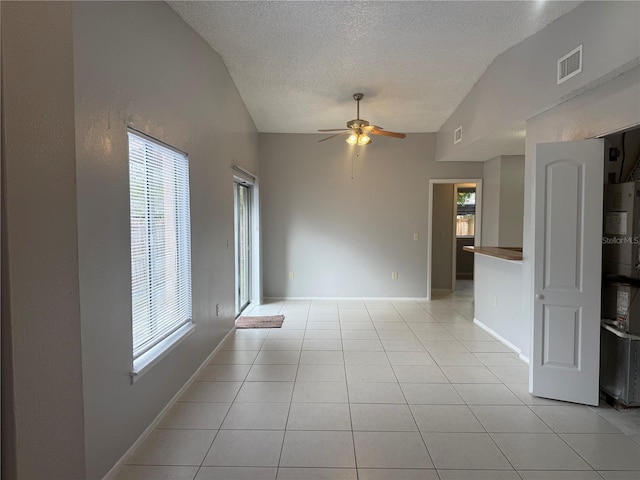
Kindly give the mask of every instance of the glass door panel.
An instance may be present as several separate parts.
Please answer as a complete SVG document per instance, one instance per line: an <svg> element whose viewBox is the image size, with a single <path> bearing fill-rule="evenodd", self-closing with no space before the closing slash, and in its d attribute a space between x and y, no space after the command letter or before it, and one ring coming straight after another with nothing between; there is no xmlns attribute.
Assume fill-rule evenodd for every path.
<svg viewBox="0 0 640 480"><path fill-rule="evenodd" d="M248 304L250 300L250 186L240 183L236 183L235 194L235 213L236 223L235 227L236 249L236 313L239 314Z"/></svg>

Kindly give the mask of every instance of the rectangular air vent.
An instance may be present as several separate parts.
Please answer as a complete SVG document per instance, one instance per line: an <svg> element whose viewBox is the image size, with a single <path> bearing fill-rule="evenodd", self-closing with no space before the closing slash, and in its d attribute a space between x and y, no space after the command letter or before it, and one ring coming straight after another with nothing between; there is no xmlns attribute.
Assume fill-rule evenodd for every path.
<svg viewBox="0 0 640 480"><path fill-rule="evenodd" d="M454 132L454 144L456 144L462 141L462 128L460 125Z"/></svg>
<svg viewBox="0 0 640 480"><path fill-rule="evenodd" d="M557 83L558 85L582 72L582 44L558 60L557 77Z"/></svg>

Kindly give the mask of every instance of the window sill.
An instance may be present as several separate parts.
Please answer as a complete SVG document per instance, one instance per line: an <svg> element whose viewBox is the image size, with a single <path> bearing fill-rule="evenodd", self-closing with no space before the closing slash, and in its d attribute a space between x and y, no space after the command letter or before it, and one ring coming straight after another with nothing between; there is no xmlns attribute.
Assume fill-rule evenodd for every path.
<svg viewBox="0 0 640 480"><path fill-rule="evenodd" d="M195 330L195 324L189 323L183 326L171 335L133 361L133 368L130 373L132 385L134 383L184 340Z"/></svg>

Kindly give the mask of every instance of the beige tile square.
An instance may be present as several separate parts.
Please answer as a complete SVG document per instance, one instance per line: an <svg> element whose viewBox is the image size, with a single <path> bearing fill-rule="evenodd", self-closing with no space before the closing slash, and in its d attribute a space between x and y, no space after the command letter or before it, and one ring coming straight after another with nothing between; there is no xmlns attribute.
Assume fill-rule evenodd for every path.
<svg viewBox="0 0 640 480"><path fill-rule="evenodd" d="M315 351L303 350L300 359L300 365L309 365L314 364L318 365L322 364L327 365L344 365L345 361L344 360L343 352L339 351Z"/></svg>
<svg viewBox="0 0 640 480"><path fill-rule="evenodd" d="M198 467L182 466L145 466L125 465L114 478L114 480L193 480L198 471Z"/></svg>
<svg viewBox="0 0 640 480"><path fill-rule="evenodd" d="M201 371L197 379L199 381L206 381L210 382L221 381L240 382L244 380L252 365L222 364L224 365L206 365Z"/></svg>
<svg viewBox="0 0 640 480"><path fill-rule="evenodd" d="M393 431L397 432L402 431L417 431L417 426L407 405L381 404L351 404L351 417L354 431Z"/></svg>
<svg viewBox="0 0 640 480"><path fill-rule="evenodd" d="M244 430L221 430L215 440L202 465L209 466L258 467L277 467L281 450L284 431Z"/></svg>
<svg viewBox="0 0 640 480"><path fill-rule="evenodd" d="M377 383L384 382L388 382L397 383L397 379L390 365L345 365L346 373L346 378L349 383L360 382L373 382Z"/></svg>
<svg viewBox="0 0 640 480"><path fill-rule="evenodd" d="M355 467L353 439L351 432L320 431L286 431L280 463L280 467L328 467L351 468Z"/></svg>
<svg viewBox="0 0 640 480"><path fill-rule="evenodd" d="M512 467L487 433L424 433L423 437L433 461L437 469L482 470L511 470Z"/></svg>
<svg viewBox="0 0 640 480"><path fill-rule="evenodd" d="M407 383L400 383L402 389L408 404L439 404L443 405L452 404L464 404L463 400L458 394L452 385L448 384Z"/></svg>
<svg viewBox="0 0 640 480"><path fill-rule="evenodd" d="M492 437L498 446L516 470L592 470L589 465L555 434L504 433L492 433Z"/></svg>
<svg viewBox="0 0 640 480"><path fill-rule="evenodd" d="M313 402L336 403L347 403L348 401L346 382L296 382L294 388L293 397L292 402Z"/></svg>
<svg viewBox="0 0 640 480"><path fill-rule="evenodd" d="M243 382L204 382L196 381L189 386L180 398L180 402L214 402L231 403L236 396Z"/></svg>
<svg viewBox="0 0 640 480"><path fill-rule="evenodd" d="M230 403L206 403L184 402L176 402L158 424L158 428L169 429L206 429L217 430L220 426L231 405Z"/></svg>
<svg viewBox="0 0 640 480"><path fill-rule="evenodd" d="M202 467L198 472L195 480L275 480L278 469L274 467Z"/></svg>
<svg viewBox="0 0 640 480"><path fill-rule="evenodd" d="M598 470L631 470L640 471L640 446L625 435L619 434L561 434L560 436L583 458L593 467Z"/></svg>
<svg viewBox="0 0 640 480"><path fill-rule="evenodd" d="M548 426L526 406L503 405L499 406L475 405L470 407L476 417L482 424L488 432L503 433L552 433Z"/></svg>
<svg viewBox="0 0 640 480"><path fill-rule="evenodd" d="M376 468L393 469L398 468L421 469L432 469L433 465L419 433L415 432L354 432L354 438L358 468Z"/></svg>
<svg viewBox="0 0 640 480"><path fill-rule="evenodd" d="M235 402L239 403L282 402L289 403L291 400L294 386L294 382L247 382L244 383L237 396Z"/></svg>
<svg viewBox="0 0 640 480"><path fill-rule="evenodd" d="M281 467L278 471L277 480L357 480L358 478L355 468L303 468Z"/></svg>
<svg viewBox="0 0 640 480"><path fill-rule="evenodd" d="M396 480L439 480L438 473L433 469L411 469L405 468L391 469L375 468L377 469L358 468L359 480L387 480L391 479Z"/></svg>
<svg viewBox="0 0 640 480"><path fill-rule="evenodd" d="M530 409L557 433L621 433L617 428L596 413L583 406L570 405L566 406L532 406Z"/></svg>
<svg viewBox="0 0 640 480"><path fill-rule="evenodd" d="M295 381L298 368L298 365L282 365L260 364L254 364L246 377L246 381L255 382L263 382L267 381L282 382Z"/></svg>
<svg viewBox="0 0 640 480"><path fill-rule="evenodd" d="M461 405L411 405L410 408L416 423L421 432L485 432L485 430L467 406Z"/></svg>
<svg viewBox="0 0 640 480"><path fill-rule="evenodd" d="M405 366L400 365L392 367L398 382L405 383L449 383L449 380L445 376L440 368L434 365L430 366Z"/></svg>
<svg viewBox="0 0 640 480"><path fill-rule="evenodd" d="M306 365L307 364L298 366L298 374L296 380L302 382L309 381L328 382L345 381L345 368L343 364L336 365L312 364Z"/></svg>
<svg viewBox="0 0 640 480"><path fill-rule="evenodd" d="M494 383L500 383L500 380L490 371L485 367L459 366L441 366L442 370L452 384L475 383L481 383L485 384Z"/></svg>
<svg viewBox="0 0 640 480"><path fill-rule="evenodd" d="M386 383L354 382L348 384L349 403L361 403L372 404L376 403L391 404L405 404L407 403L400 387L397 383L386 382Z"/></svg>
<svg viewBox="0 0 640 480"><path fill-rule="evenodd" d="M351 430L351 422L349 405L345 403L292 403L288 417L287 430L327 430L332 431Z"/></svg>
<svg viewBox="0 0 640 480"><path fill-rule="evenodd" d="M179 430L157 429L152 431L145 440L127 460L128 465L149 465L200 466L217 432L210 430Z"/></svg>
<svg viewBox="0 0 640 480"><path fill-rule="evenodd" d="M223 423L221 428L226 429L267 430L283 430L285 429L289 407L289 403L234 403L230 409Z"/></svg>
<svg viewBox="0 0 640 480"><path fill-rule="evenodd" d="M439 470L438 472L441 480L521 480L518 474L515 470L480 470L475 469L471 470Z"/></svg>

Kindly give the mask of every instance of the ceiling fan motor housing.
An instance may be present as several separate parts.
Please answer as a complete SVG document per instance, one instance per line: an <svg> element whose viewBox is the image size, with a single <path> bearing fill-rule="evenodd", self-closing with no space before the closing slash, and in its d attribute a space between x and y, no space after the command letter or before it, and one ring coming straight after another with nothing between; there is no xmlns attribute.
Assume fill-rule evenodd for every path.
<svg viewBox="0 0 640 480"><path fill-rule="evenodd" d="M347 122L347 128L355 129L360 128L367 126L369 126L369 122L365 120L361 119L358 118Z"/></svg>

